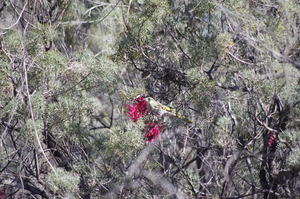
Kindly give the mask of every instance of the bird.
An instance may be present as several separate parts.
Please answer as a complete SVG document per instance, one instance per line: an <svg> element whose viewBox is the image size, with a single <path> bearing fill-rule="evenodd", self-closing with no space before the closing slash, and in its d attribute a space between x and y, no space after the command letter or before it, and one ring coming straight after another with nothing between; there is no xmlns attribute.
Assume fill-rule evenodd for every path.
<svg viewBox="0 0 300 199"><path fill-rule="evenodd" d="M188 123L193 123L193 121L177 114L173 112L172 113L172 109L166 106L155 100L151 97L147 97L143 100L145 100L147 107L148 112L160 118L169 117L176 117L185 121Z"/></svg>

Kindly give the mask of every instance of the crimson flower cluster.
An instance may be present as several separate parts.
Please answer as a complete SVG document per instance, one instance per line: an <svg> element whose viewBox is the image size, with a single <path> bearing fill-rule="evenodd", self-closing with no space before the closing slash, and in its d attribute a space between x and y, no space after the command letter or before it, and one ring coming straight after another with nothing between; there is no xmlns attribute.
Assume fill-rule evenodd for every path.
<svg viewBox="0 0 300 199"><path fill-rule="evenodd" d="M147 109L147 105L144 97L140 96L141 97L136 98L133 106L128 105L124 105L127 106L128 112L130 119L131 120L136 123L137 123L138 119L144 116L147 116L149 113ZM150 122L145 124L146 125L145 129L147 134L145 136L149 140L145 141L150 143L148 144L151 144L153 140L157 138L159 134L162 130L164 126L162 126L157 123Z"/></svg>
<svg viewBox="0 0 300 199"><path fill-rule="evenodd" d="M267 143L269 146L269 148L271 148L275 140L274 133L272 132L270 132L269 137Z"/></svg>
<svg viewBox="0 0 300 199"><path fill-rule="evenodd" d="M144 96L143 98L142 96L135 99L135 104L132 106L128 105L124 105L128 107L129 112L126 113L128 113L130 117L133 122L137 123L138 119L142 117L143 116L148 115L149 113L147 109L147 105L145 99L144 101Z"/></svg>
<svg viewBox="0 0 300 199"><path fill-rule="evenodd" d="M154 139L156 139L163 128L165 126L160 126L156 123L150 123L152 122L145 124L146 126L146 130L147 134L144 136L148 138L147 143L148 141L150 145Z"/></svg>
<svg viewBox="0 0 300 199"><path fill-rule="evenodd" d="M5 194L4 191L0 191L0 198L4 199L5 198Z"/></svg>

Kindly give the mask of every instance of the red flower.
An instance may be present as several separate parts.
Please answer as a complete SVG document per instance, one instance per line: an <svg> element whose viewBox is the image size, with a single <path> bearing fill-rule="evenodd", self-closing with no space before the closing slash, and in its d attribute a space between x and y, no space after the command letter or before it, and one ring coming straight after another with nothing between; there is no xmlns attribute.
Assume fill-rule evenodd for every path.
<svg viewBox="0 0 300 199"><path fill-rule="evenodd" d="M147 109L147 105L145 100L142 96L135 99L135 102L133 106L128 105L124 105L127 106L128 111L127 113L129 114L130 118L133 122L137 123L138 119L142 117L143 116L148 115L149 113ZM156 123L149 122L151 123L144 124L146 125L145 129L147 133L147 134L144 136L148 138L147 143L148 141L150 145L152 143L154 139L156 139L163 128L165 126L160 126Z"/></svg>
<svg viewBox="0 0 300 199"><path fill-rule="evenodd" d="M124 105L129 107L128 108L129 112L127 112L129 115L131 119L129 119L136 123L139 118L142 117L142 116L138 110L137 106L136 105L135 103L133 106L133 107L129 105Z"/></svg>
<svg viewBox="0 0 300 199"><path fill-rule="evenodd" d="M269 148L271 148L275 140L274 133L272 132L270 132L268 141L267 142L268 146L269 144Z"/></svg>
<svg viewBox="0 0 300 199"><path fill-rule="evenodd" d="M135 101L136 102L133 106L133 107L129 105L124 105L129 107L128 108L129 112L127 112L129 115L132 121L136 123L138 120L140 118L145 115L148 115L149 113L147 109L147 105L145 100L143 99L145 98L141 96L141 97L136 98Z"/></svg>
<svg viewBox="0 0 300 199"><path fill-rule="evenodd" d="M3 199L5 198L5 194L4 191L0 191L0 197Z"/></svg>
<svg viewBox="0 0 300 199"><path fill-rule="evenodd" d="M143 96L139 97L135 99L136 103L135 104L139 112L143 115L148 115L149 113L147 109L147 106L146 101L145 101Z"/></svg>
<svg viewBox="0 0 300 199"><path fill-rule="evenodd" d="M148 138L147 143L148 141L150 145L151 144L153 140L157 138L160 132L163 128L165 126L158 126L158 124L154 123L149 123L145 124L146 126L146 130L147 134L144 136Z"/></svg>

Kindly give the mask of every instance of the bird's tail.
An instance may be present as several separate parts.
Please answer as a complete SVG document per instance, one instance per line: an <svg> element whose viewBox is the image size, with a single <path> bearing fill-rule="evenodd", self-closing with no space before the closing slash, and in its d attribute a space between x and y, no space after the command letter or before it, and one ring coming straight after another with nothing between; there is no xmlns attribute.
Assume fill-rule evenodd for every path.
<svg viewBox="0 0 300 199"><path fill-rule="evenodd" d="M189 119L179 115L173 112L171 108L170 110L170 108L166 106L162 106L161 108L166 111L170 113L169 114L183 120L188 123L193 123L193 121Z"/></svg>
<svg viewBox="0 0 300 199"><path fill-rule="evenodd" d="M166 111L172 112L172 108L171 110L170 108L166 106L162 106L161 108Z"/></svg>
<svg viewBox="0 0 300 199"><path fill-rule="evenodd" d="M176 114L176 117L183 120L188 123L193 123L193 121L189 119L182 116Z"/></svg>

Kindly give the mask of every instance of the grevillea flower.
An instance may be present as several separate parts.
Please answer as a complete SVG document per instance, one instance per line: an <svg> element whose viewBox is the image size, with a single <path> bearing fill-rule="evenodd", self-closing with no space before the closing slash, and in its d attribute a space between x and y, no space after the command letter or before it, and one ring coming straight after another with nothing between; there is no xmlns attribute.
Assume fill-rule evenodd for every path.
<svg viewBox="0 0 300 199"><path fill-rule="evenodd" d="M272 132L270 132L269 137L267 143L269 146L269 148L271 148L275 140L274 133Z"/></svg>
<svg viewBox="0 0 300 199"><path fill-rule="evenodd" d="M127 106L128 112L130 119L131 120L136 123L137 123L138 119L149 114L148 110L147 109L147 104L144 98L145 97L139 96L141 97L136 98L133 106L128 105L124 105ZM147 133L145 136L148 140L146 142L152 143L154 139L156 139L163 128L165 126L160 126L156 123L155 123L149 122L151 123L144 124L146 125L145 129Z"/></svg>
<svg viewBox="0 0 300 199"><path fill-rule="evenodd" d="M5 198L5 194L4 191L0 191L0 198L4 199Z"/></svg>
<svg viewBox="0 0 300 199"><path fill-rule="evenodd" d="M139 112L143 115L148 115L149 113L147 109L147 106L146 101L145 101L143 96L141 96L135 99L136 104L135 102L135 104Z"/></svg>
<svg viewBox="0 0 300 199"><path fill-rule="evenodd" d="M163 128L165 126L159 126L158 124L154 123L149 123L145 124L146 126L146 130L147 134L144 136L148 138L147 143L148 141L150 145L154 139L156 139Z"/></svg>
<svg viewBox="0 0 300 199"><path fill-rule="evenodd" d="M142 118L142 115L140 113L136 104L134 104L133 107L129 105L124 105L128 107L129 112L126 112L129 114L130 118L130 120L131 120L136 123L141 116Z"/></svg>
<svg viewBox="0 0 300 199"><path fill-rule="evenodd" d="M128 105L124 105L128 107L129 112L127 112L129 115L132 121L136 123L140 117L141 118L143 116L150 114L149 113L147 109L147 105L145 99L144 101L144 96L143 98L142 96L135 99L135 104L132 106Z"/></svg>

